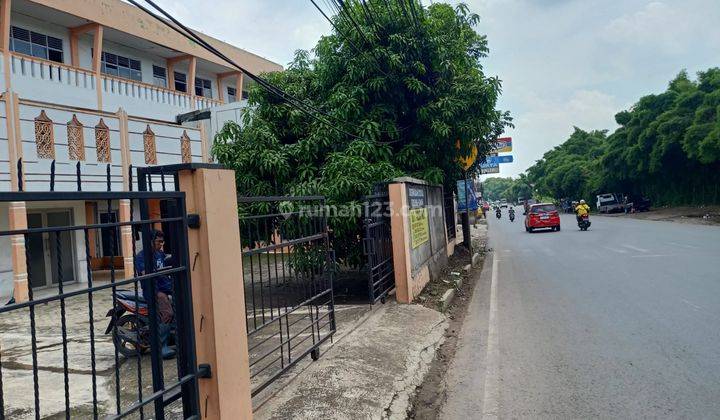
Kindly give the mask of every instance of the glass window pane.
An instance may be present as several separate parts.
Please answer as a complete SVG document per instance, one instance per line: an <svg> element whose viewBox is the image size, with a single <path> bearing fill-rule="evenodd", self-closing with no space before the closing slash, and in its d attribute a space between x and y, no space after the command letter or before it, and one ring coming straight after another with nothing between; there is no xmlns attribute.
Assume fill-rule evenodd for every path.
<svg viewBox="0 0 720 420"><path fill-rule="evenodd" d="M43 46L35 45L37 44L32 44L32 52L31 54L35 57L46 59L47 59L47 48Z"/></svg>
<svg viewBox="0 0 720 420"><path fill-rule="evenodd" d="M133 80L142 81L142 75L140 71L135 70L131 70L131 77Z"/></svg>
<svg viewBox="0 0 720 420"><path fill-rule="evenodd" d="M63 47L63 45L62 40L54 37L48 36L47 39L48 47L58 50L62 51Z"/></svg>
<svg viewBox="0 0 720 420"><path fill-rule="evenodd" d="M195 89L195 94L198 96L204 96L203 92L203 88L199 86L196 86Z"/></svg>
<svg viewBox="0 0 720 420"><path fill-rule="evenodd" d="M187 87L185 83L176 81L175 84L175 89L178 91L182 92L186 92L187 91Z"/></svg>
<svg viewBox="0 0 720 420"><path fill-rule="evenodd" d="M165 78L158 77L154 77L153 80L154 85L162 87L167 87L167 83Z"/></svg>
<svg viewBox="0 0 720 420"><path fill-rule="evenodd" d="M131 69L140 71L141 69L141 65L140 61L136 60L130 59L130 67Z"/></svg>
<svg viewBox="0 0 720 420"><path fill-rule="evenodd" d="M31 41L33 44L37 44L41 46L47 46L47 38L45 35L34 32L31 32Z"/></svg>
<svg viewBox="0 0 720 420"><path fill-rule="evenodd" d="M13 42L13 51L24 54L29 55L32 53L31 44L28 42L15 39Z"/></svg>
<svg viewBox="0 0 720 420"><path fill-rule="evenodd" d="M131 78L131 76L130 69L125 67L118 67L118 75L121 77L127 78Z"/></svg>
<svg viewBox="0 0 720 420"><path fill-rule="evenodd" d="M25 29L13 26L11 32L11 36L16 39L26 41L30 41L30 31L29 31Z"/></svg>
<svg viewBox="0 0 720 420"><path fill-rule="evenodd" d="M185 82L186 80L186 76L184 73L174 72L174 77L175 81Z"/></svg>
<svg viewBox="0 0 720 420"><path fill-rule="evenodd" d="M129 59L125 57L119 56L117 56L117 61L119 66L128 67L129 69Z"/></svg>
<svg viewBox="0 0 720 420"><path fill-rule="evenodd" d="M48 49L48 59L57 62L62 63L63 61L63 53L60 51L50 49L49 51Z"/></svg>

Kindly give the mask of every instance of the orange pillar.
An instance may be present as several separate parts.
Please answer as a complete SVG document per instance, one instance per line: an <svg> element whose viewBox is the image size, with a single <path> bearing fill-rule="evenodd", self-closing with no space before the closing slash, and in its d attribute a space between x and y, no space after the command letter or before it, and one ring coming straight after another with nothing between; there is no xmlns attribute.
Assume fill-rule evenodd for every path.
<svg viewBox="0 0 720 420"><path fill-rule="evenodd" d="M212 377L199 379L200 402L203 418L218 419L252 419L252 411L248 347L245 317L245 301L242 274L242 258L237 211L235 171L221 169L182 170L179 175L180 190L186 193L186 212L200 215L200 228L188 230L189 255L193 257L192 276L192 298L195 328L197 363L209 363L212 367Z"/></svg>
<svg viewBox="0 0 720 420"><path fill-rule="evenodd" d="M121 249L123 260L123 265L125 278L128 279L134 277L134 258L132 244L133 239L132 236L132 227L128 225L120 227ZM121 199L119 202L119 223L128 222L131 220L130 207L130 199Z"/></svg>
<svg viewBox="0 0 720 420"><path fill-rule="evenodd" d="M16 302L26 302L29 298L29 288L26 258L25 235L14 235L11 237L13 277L13 284L14 288L13 293ZM11 202L9 208L9 230L22 230L27 229L27 215L25 202Z"/></svg>

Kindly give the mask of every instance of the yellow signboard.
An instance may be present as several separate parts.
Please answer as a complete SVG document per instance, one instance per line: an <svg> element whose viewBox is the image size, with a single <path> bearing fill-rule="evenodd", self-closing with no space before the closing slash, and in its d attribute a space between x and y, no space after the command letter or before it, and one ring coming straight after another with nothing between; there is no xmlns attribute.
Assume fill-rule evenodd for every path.
<svg viewBox="0 0 720 420"><path fill-rule="evenodd" d="M478 149L473 143L470 156L459 156L457 159L463 169L463 170L467 170L472 166L476 159L478 154ZM459 149L461 148L460 140L457 140L456 144L456 148Z"/></svg>
<svg viewBox="0 0 720 420"><path fill-rule="evenodd" d="M427 208L417 208L409 210L410 225L411 247L414 249L429 241L429 222Z"/></svg>

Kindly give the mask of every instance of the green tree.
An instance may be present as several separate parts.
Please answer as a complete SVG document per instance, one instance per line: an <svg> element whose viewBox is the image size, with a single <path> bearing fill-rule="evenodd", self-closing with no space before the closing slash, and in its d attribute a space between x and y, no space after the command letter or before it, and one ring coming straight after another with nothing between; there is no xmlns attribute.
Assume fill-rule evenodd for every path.
<svg viewBox="0 0 720 420"><path fill-rule="evenodd" d="M481 62L488 53L487 38L474 31L480 19L462 3L456 8L438 2L424 8L419 1L362 0L345 2L347 10L332 18L336 31L320 39L312 52L298 51L286 71L265 75L270 83L322 111L324 115L314 118L287 104L274 94L255 86L250 90L248 111L243 114L242 127L229 123L216 137L212 152L218 161L236 171L239 193L246 195L325 195L328 203L341 211L329 219L335 237L334 245L338 259L352 265L360 264L360 209L362 197L371 192L375 184L398 176L409 175L454 189L454 181L462 177L456 161L458 154L467 155L474 144L482 157L487 155L494 141L510 123L509 113L496 110L496 103L501 91L500 79L485 74ZM469 171L476 173L479 160ZM243 211L260 211L252 208Z"/></svg>

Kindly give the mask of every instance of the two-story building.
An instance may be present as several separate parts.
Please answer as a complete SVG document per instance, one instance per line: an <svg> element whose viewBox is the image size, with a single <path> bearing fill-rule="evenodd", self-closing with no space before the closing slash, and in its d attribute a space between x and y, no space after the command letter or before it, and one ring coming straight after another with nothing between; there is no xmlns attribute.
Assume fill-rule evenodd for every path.
<svg viewBox="0 0 720 420"><path fill-rule="evenodd" d="M49 191L53 171L53 190L76 191L79 171L82 191L107 191L108 167L110 172L110 187L113 191L136 189L129 168L187 162L209 162L211 134L199 123L176 124L176 115L236 102L242 104L249 82L242 74L214 55L137 8L119 0L0 0L0 156L0 191L17 191L20 186L27 191ZM78 202L54 202L46 204L27 204L26 217L29 228L118 221L120 203ZM57 270L50 269L55 257L53 248L41 234L22 244L30 250L32 271L25 283L37 289L57 284ZM109 258L120 253L119 234L98 230L91 236L90 253L92 269L105 269L111 266L122 267L122 258ZM281 66L249 52L197 32L208 42L253 73L280 71ZM67 236L62 248L75 250L63 253L64 280L70 282L84 280L85 241ZM10 237L2 237L0 241L0 298L8 298L23 280L12 265ZM9 204L0 204L0 230L8 230Z"/></svg>

